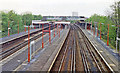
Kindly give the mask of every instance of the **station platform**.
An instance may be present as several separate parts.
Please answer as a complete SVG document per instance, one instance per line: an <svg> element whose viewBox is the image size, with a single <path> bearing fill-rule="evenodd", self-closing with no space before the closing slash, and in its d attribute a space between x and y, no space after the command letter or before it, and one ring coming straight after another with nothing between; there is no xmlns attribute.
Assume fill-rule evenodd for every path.
<svg viewBox="0 0 120 73"><path fill-rule="evenodd" d="M35 41L35 48L33 52L32 53L32 58L29 64L27 60L28 49L27 49L28 47L26 46L15 53L11 55L6 59L1 61L0 63L2 63L2 69L3 73L5 71L15 71L13 72L18 71L42 71L40 70L45 71L49 70L50 66L54 63L52 63L55 59L56 53L57 55L59 50L60 52L60 48L63 46L61 46L63 43L65 39L66 38L69 31L69 29L64 29L60 31L60 38L57 33L56 31L55 35L56 34L55 38L54 35L53 37L54 33L55 32L51 31L51 44L49 44L49 35L48 33L44 35L44 48L42 48L42 37L40 38Z"/></svg>
<svg viewBox="0 0 120 73"><path fill-rule="evenodd" d="M120 58L119 54L115 52L116 51L111 48L109 47L111 46L106 46L108 45L101 40L100 39L99 37L95 37L93 34L93 31L92 34L90 30L86 30L81 28L84 33L88 39L89 39L91 43L102 56L104 59L112 69L112 70L116 72L120 71ZM80 26L79 25L79 27L80 27Z"/></svg>
<svg viewBox="0 0 120 73"><path fill-rule="evenodd" d="M1 38L0 39L1 42L0 43L1 44L9 41L23 36L28 34L28 31L24 32L21 32L18 34L19 33L15 34ZM42 29L31 29L30 32L31 33L41 30Z"/></svg>
<svg viewBox="0 0 120 73"><path fill-rule="evenodd" d="M42 50L38 52L34 58L32 59L30 63L26 63L28 64L16 70L17 71L48 71L49 69L49 67L50 69L52 65L55 60L55 59L57 56L57 55L62 47L63 44L66 38L69 31L69 29L64 29L61 34L60 37L56 36L56 38L52 40L51 44L49 44L49 41L43 49L41 47Z"/></svg>
<svg viewBox="0 0 120 73"><path fill-rule="evenodd" d="M52 66L54 62L57 57L57 56L61 49L63 44L64 44L64 42L68 34L69 30L70 29L68 29L64 30L64 31L61 35L61 36L54 39L51 44L50 44L44 48L45 50L41 53L39 57L35 62L31 63L32 64L25 69L23 70L32 71L49 71Z"/></svg>

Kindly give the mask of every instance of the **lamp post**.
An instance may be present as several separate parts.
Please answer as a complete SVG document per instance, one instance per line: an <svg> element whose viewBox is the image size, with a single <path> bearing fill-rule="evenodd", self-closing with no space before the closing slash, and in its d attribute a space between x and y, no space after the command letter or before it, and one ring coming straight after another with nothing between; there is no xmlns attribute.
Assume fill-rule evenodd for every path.
<svg viewBox="0 0 120 73"><path fill-rule="evenodd" d="M8 37L9 35L9 30L10 28L9 27L10 21L8 21Z"/></svg>
<svg viewBox="0 0 120 73"><path fill-rule="evenodd" d="M28 62L30 62L31 58L30 59L31 54L30 47L30 26L25 26L27 25L24 26L25 28L28 27Z"/></svg>
<svg viewBox="0 0 120 73"><path fill-rule="evenodd" d="M26 26L26 21L25 20L25 25L23 26ZM25 28L25 33L26 31L26 27Z"/></svg>
<svg viewBox="0 0 120 73"><path fill-rule="evenodd" d="M98 22L97 27L97 36L98 38L98 34L99 32L98 33L99 24Z"/></svg>
<svg viewBox="0 0 120 73"><path fill-rule="evenodd" d="M30 27L28 25L28 62L30 62L30 29L29 31Z"/></svg>
<svg viewBox="0 0 120 73"><path fill-rule="evenodd" d="M108 27L107 38L107 47L109 44L109 25L108 23Z"/></svg>
<svg viewBox="0 0 120 73"><path fill-rule="evenodd" d="M19 33L19 20L18 22L18 35Z"/></svg>

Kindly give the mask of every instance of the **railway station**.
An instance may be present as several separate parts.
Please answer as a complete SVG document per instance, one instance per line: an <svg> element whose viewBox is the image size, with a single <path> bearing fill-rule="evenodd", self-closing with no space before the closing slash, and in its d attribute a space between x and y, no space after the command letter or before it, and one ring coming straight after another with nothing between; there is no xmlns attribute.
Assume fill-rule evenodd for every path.
<svg viewBox="0 0 120 73"><path fill-rule="evenodd" d="M2 58L0 62L2 63L2 68L3 72L8 71L14 71L12 72L21 71L42 71L51 72L58 71L58 72L62 71L85 72L93 71L98 72L117 72L119 67L118 63L120 60L120 59L117 59L118 55L118 53L114 52L110 47L105 44L99 39L101 37L94 36L94 29L90 28L92 27L92 24L90 23L80 23L80 21L77 22L73 24L73 23L63 21L49 22L47 21L33 20L31 26L25 27L29 29L28 30L19 34L9 36L2 39L3 40L0 44L2 44L2 52L0 53ZM92 29L92 33L91 31Z"/></svg>
<svg viewBox="0 0 120 73"><path fill-rule="evenodd" d="M96 0L98 1L92 0L88 1L84 0L80 1L81 0L73 0L75 1L69 0L58 1L52 0L48 1L48 0L41 1L41 0L34 1L30 0L30 1L26 0L25 3L18 0L16 1L13 0L9 2L11 2L13 9L17 10L18 9L19 10L15 12L14 10L7 11L11 8L8 7L8 10L3 11L5 10L0 11L0 48L0 72L3 73L120 73L120 1L115 0L114 4L110 6L113 9L106 11L106 16L103 11L109 5L112 0L104 0L106 1ZM5 7L9 6L8 2L4 7ZM26 12L18 13L25 10ZM6 2L10 1L6 0Z"/></svg>

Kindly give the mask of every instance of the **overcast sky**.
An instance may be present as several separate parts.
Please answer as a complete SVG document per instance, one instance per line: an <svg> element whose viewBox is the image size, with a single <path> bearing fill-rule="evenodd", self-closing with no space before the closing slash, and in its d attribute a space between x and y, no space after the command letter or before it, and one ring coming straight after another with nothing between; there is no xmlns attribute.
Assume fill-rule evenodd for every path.
<svg viewBox="0 0 120 73"><path fill-rule="evenodd" d="M66 16L70 15L71 17L72 13L73 12L78 12L79 16L84 16L88 17L94 14L95 13L102 15L105 15L106 13L105 11L109 9L109 6L113 4L115 1L119 1L117 0L0 0L0 10L13 10L20 14L24 12L29 11L33 13L34 14L49 15L54 15L61 16L68 15Z"/></svg>

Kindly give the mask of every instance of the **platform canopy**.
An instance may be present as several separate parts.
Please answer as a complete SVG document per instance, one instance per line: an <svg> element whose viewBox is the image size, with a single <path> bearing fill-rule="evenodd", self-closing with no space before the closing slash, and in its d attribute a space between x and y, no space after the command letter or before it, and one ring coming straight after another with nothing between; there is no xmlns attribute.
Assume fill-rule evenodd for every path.
<svg viewBox="0 0 120 73"><path fill-rule="evenodd" d="M49 23L49 21L45 21L37 20L32 20L32 24L44 24Z"/></svg>
<svg viewBox="0 0 120 73"><path fill-rule="evenodd" d="M56 24L70 24L70 22L53 22Z"/></svg>

